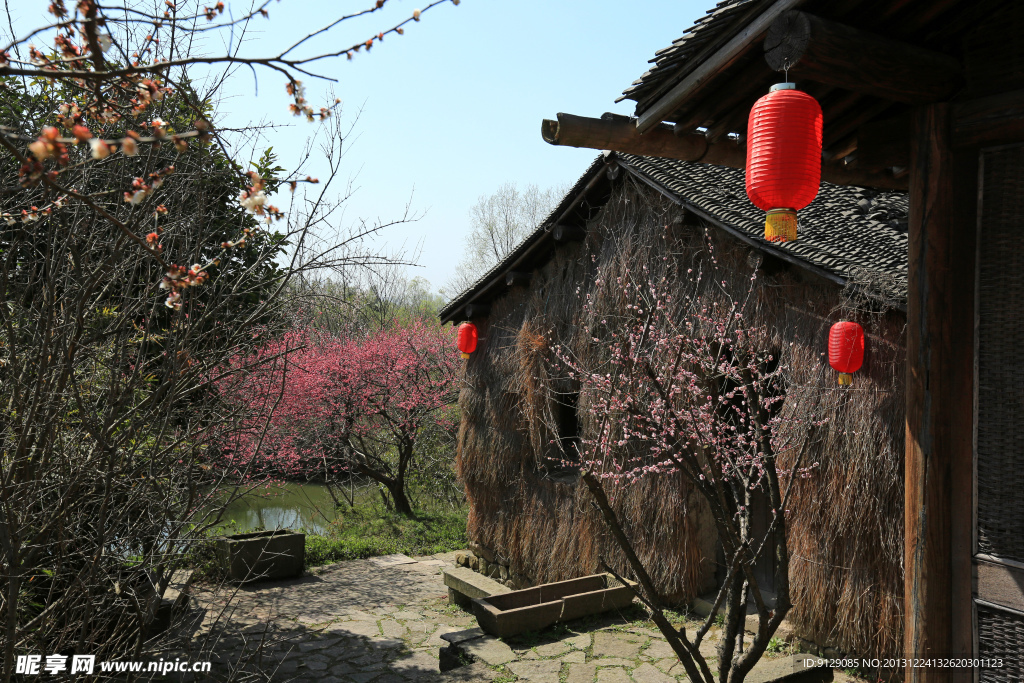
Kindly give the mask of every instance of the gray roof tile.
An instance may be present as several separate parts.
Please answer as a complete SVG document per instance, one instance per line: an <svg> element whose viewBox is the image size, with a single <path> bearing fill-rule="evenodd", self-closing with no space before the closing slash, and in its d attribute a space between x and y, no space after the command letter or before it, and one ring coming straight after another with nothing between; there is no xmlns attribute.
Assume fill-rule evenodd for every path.
<svg viewBox="0 0 1024 683"><path fill-rule="evenodd" d="M547 219L504 259L441 310L441 319L448 319L479 292L503 275L517 259L544 239L555 220L575 199L594 175L601 171L607 158L615 158L637 177L658 188L675 201L693 208L713 222L739 235L752 245L844 280L863 280L865 273L874 273L885 279L890 290L886 294L904 302L907 290L908 240L906 228L909 204L907 193L822 183L815 201L799 212L799 237L795 242L775 244L764 241L764 213L750 202L746 195L744 170L669 159L616 153L597 158Z"/></svg>
<svg viewBox="0 0 1024 683"><path fill-rule="evenodd" d="M696 21L680 38L673 41L672 45L657 51L654 58L648 61L654 65L629 87L622 94L616 101L630 99L638 102L637 111L638 115L649 104L648 100L653 96L669 88L684 77L688 70L696 65L687 63L702 49L712 41L723 35L735 22L739 14L762 0L723 0Z"/></svg>
<svg viewBox="0 0 1024 683"><path fill-rule="evenodd" d="M776 249L789 254L799 260L845 279L861 278L864 271L871 271L890 278L900 300L906 297L908 255L907 217L909 206L908 195L902 192L886 192L865 188L822 183L816 199L799 213L798 239L794 242L771 245ZM765 214L750 202L745 192L745 175L743 170L667 159L618 154L618 158L630 167L669 192L678 200L704 211L714 220L745 234L755 241L767 244L763 239Z"/></svg>

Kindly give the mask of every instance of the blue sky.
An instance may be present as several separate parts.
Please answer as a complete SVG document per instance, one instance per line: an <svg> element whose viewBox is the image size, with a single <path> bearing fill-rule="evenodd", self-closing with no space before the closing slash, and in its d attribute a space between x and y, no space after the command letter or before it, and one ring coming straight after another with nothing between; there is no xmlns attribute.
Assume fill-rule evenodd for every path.
<svg viewBox="0 0 1024 683"><path fill-rule="evenodd" d="M427 278L435 290L444 284L460 260L471 204L508 181L545 187L575 181L596 155L596 151L549 146L540 138L540 121L561 112L597 116L606 111L632 114L634 102L613 103L622 90L645 71L656 50L667 46L714 4L712 0L570 0L463 0L458 7L446 2L423 14L421 22L407 25L405 36L390 35L368 53L322 62L319 71L339 81L333 85L304 78L308 98L315 109L326 104L328 86L343 100L346 117L362 107L362 114L346 152L343 179L355 178L356 194L346 202L344 223L399 217L412 196L412 210L424 215L418 222L391 227L379 242L384 249L421 245L420 264L408 274ZM259 119L285 125L268 135L282 165L291 169L314 125L289 116L283 77L266 70L258 70L258 95L249 69L240 69L227 82L220 107L219 126L238 127ZM240 53L250 56L267 56L341 15L369 7L372 0L281 0L270 5L270 20L257 20ZM342 48L389 28L428 3L421 0L389 0L382 11L341 24L306 47L307 56ZM35 26L47 2L8 2L17 28ZM209 54L222 53L225 36L210 36L201 49ZM226 1L229 12L239 17L250 3ZM314 163L308 170L318 177L323 169Z"/></svg>
<svg viewBox="0 0 1024 683"><path fill-rule="evenodd" d="M595 151L549 146L540 138L540 121L561 112L597 116L606 111L632 114L634 102L613 103L621 91L644 72L655 51L670 44L714 3L710 1L647 0L578 2L542 0L463 0L458 7L445 3L424 14L420 22L408 25L404 36L389 36L369 53L323 63L323 72L340 81L333 86L349 114L363 106L355 141L346 154L346 172L356 176L357 193L348 202L345 220L388 218L400 215L411 194L413 209L426 214L417 222L390 228L383 238L389 246L422 244L419 267L409 273L427 278L435 289L444 284L460 258L471 204L506 181L544 186L575 181L596 155ZM222 106L222 124L237 125L259 117L293 125L271 135L284 166L290 166L311 126L289 116L281 77L260 71L258 97L254 95L252 74L240 71L229 84ZM271 7L271 31L256 35L243 51L255 54L307 33L326 18L365 4L286 0ZM389 0L383 11L339 26L318 43L323 50L350 45L409 16L419 0ZM307 97L317 108L323 102L326 85L306 78Z"/></svg>

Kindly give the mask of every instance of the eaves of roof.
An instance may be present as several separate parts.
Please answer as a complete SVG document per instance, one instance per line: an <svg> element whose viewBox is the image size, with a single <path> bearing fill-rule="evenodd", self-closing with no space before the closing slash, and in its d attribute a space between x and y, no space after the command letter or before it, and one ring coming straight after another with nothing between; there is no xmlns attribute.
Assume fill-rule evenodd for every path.
<svg viewBox="0 0 1024 683"><path fill-rule="evenodd" d="M488 301L505 288L504 275L518 266L531 261L540 254L549 253L555 246L552 230L562 217L569 212L584 199L587 193L600 178L605 166L612 157L612 152L598 157L582 175L546 219L511 252L482 276L472 285L453 299L441 309L439 316L442 323L459 321L459 313L467 304Z"/></svg>
<svg viewBox="0 0 1024 683"><path fill-rule="evenodd" d="M907 194L823 183L816 200L801 212L801 237L797 241L783 244L767 242L763 237L763 214L746 199L743 170L667 159L609 152L596 159L549 217L510 254L440 311L441 323L458 322L466 304L488 304L507 290L504 274L528 264L531 270L548 258L557 246L550 231L601 181L606 164L615 161L632 176L704 220L751 247L839 285L857 281L858 271L874 271L892 281L899 308L905 310L908 251L906 227Z"/></svg>

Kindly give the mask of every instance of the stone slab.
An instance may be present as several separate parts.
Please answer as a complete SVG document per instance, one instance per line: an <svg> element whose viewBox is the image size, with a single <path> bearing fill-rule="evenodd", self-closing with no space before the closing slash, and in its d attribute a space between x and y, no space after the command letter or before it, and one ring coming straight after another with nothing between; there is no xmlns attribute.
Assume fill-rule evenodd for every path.
<svg viewBox="0 0 1024 683"><path fill-rule="evenodd" d="M187 606L190 595L192 582L195 575L194 570L177 570L172 574L163 597L172 603L174 609L181 609Z"/></svg>
<svg viewBox="0 0 1024 683"><path fill-rule="evenodd" d="M593 652L594 657L620 657L632 660L638 656L641 645L640 638L634 635L607 631L594 633Z"/></svg>
<svg viewBox="0 0 1024 683"><path fill-rule="evenodd" d="M443 570L444 584L452 590L469 599L484 598L511 592L509 588L470 569L462 567L451 567Z"/></svg>
<svg viewBox="0 0 1024 683"><path fill-rule="evenodd" d="M597 658L591 660L595 665L605 667L632 667L634 663L633 659L628 659L612 657L603 657Z"/></svg>
<svg viewBox="0 0 1024 683"><path fill-rule="evenodd" d="M566 679L566 683L593 683L596 672L596 666L592 663L573 663L569 665L569 671Z"/></svg>
<svg viewBox="0 0 1024 683"><path fill-rule="evenodd" d="M549 660L535 660L533 661L520 661L507 664L507 668L512 671L515 675L522 679L536 683L558 683L560 670L562 662Z"/></svg>
<svg viewBox="0 0 1024 683"><path fill-rule="evenodd" d="M645 663L632 671L631 676L635 683L675 683L676 679L660 671L650 663Z"/></svg>
<svg viewBox="0 0 1024 683"><path fill-rule="evenodd" d="M744 680L748 683L827 683L833 681L833 672L831 668L820 666L806 666L804 661L815 662L816 658L803 655L793 655L774 660L761 659Z"/></svg>
<svg viewBox="0 0 1024 683"><path fill-rule="evenodd" d="M469 640L483 637L486 635L481 628L473 628L469 629L440 634L441 639L455 645L457 645Z"/></svg>
<svg viewBox="0 0 1024 683"><path fill-rule="evenodd" d="M514 651L505 643L491 636L485 636L480 638L469 640L458 645L463 651L477 659L481 660L492 666L508 663L517 659Z"/></svg>
<svg viewBox="0 0 1024 683"><path fill-rule="evenodd" d="M572 645L563 641L557 641L535 647L536 653L542 657L557 657L569 651Z"/></svg>
<svg viewBox="0 0 1024 683"><path fill-rule="evenodd" d="M633 683L624 669L616 667L599 669L597 673L597 683Z"/></svg>
<svg viewBox="0 0 1024 683"><path fill-rule="evenodd" d="M693 611L700 616L706 618L711 612L714 605L715 595L711 594L696 598L693 604ZM784 619L776 631L775 636L786 642L791 642L798 637L796 630L788 619ZM758 618L756 614L748 614L745 621L745 631L753 634L758 631ZM719 614L724 615L724 607L719 607Z"/></svg>
<svg viewBox="0 0 1024 683"><path fill-rule="evenodd" d="M388 555L370 558L369 561L376 565L386 567L405 564L413 564L417 562L416 560L403 554L391 554L393 555Z"/></svg>

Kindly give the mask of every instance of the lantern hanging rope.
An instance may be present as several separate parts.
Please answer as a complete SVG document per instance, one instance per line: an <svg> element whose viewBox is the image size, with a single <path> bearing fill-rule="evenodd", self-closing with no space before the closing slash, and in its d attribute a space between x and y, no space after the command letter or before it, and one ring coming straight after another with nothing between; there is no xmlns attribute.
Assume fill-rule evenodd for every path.
<svg viewBox="0 0 1024 683"><path fill-rule="evenodd" d="M830 328L828 349L830 365L839 372L838 383L842 385L852 385L852 374L861 368L863 363L865 344L864 332L862 326L855 322L843 321L835 324Z"/></svg>
<svg viewBox="0 0 1024 683"><path fill-rule="evenodd" d="M766 212L765 239L774 242L787 242L797 239L797 211L807 206L816 196L820 185L823 115L819 104L813 97L796 89L792 82L773 85L769 93L756 102L749 115L746 172L746 191L752 203Z"/></svg>
<svg viewBox="0 0 1024 683"><path fill-rule="evenodd" d="M478 341L478 332L476 326L471 323L463 323L458 330L457 345L462 355L462 359L468 359L472 353L476 350Z"/></svg>

